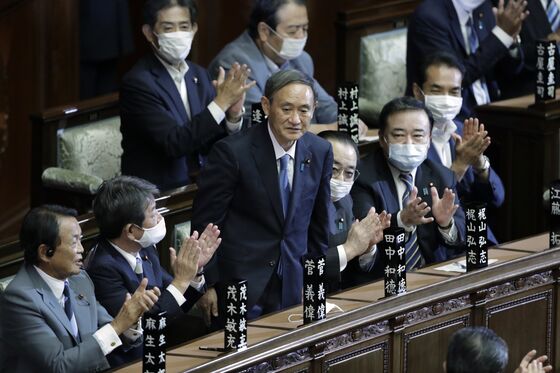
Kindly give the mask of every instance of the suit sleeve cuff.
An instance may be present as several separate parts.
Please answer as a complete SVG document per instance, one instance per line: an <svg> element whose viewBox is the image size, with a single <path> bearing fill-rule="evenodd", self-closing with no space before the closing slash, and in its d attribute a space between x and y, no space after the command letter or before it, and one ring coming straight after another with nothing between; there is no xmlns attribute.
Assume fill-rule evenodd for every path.
<svg viewBox="0 0 560 373"><path fill-rule="evenodd" d="M492 32L500 41L506 48L508 48L513 44L514 40L513 38L502 29L498 26L495 26L492 30Z"/></svg>
<svg viewBox="0 0 560 373"><path fill-rule="evenodd" d="M338 245L337 248L339 260L340 272L341 272L346 268L347 264L347 258L344 247L343 245Z"/></svg>
<svg viewBox="0 0 560 373"><path fill-rule="evenodd" d="M373 245L371 249L367 252L359 256L359 262L360 268L364 271L369 272L373 266L375 259L377 251L377 246Z"/></svg>
<svg viewBox="0 0 560 373"><path fill-rule="evenodd" d="M203 293L203 289L205 285L205 279L204 275L201 275L199 280L197 281L194 280L198 277L196 277L190 282L190 286L192 287L199 292Z"/></svg>
<svg viewBox="0 0 560 373"><path fill-rule="evenodd" d="M104 355L106 356L116 348L122 345L122 342L119 337L110 323L104 326L98 330L93 334L93 338L97 341Z"/></svg>
<svg viewBox="0 0 560 373"><path fill-rule="evenodd" d="M180 306L186 302L186 298L184 296L174 285L171 284L165 289L170 292L173 297L176 301L179 307Z"/></svg>

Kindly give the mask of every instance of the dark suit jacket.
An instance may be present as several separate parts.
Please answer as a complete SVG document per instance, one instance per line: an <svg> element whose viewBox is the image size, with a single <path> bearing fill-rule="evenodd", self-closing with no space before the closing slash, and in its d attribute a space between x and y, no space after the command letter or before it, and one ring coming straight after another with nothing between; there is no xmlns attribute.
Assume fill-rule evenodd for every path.
<svg viewBox="0 0 560 373"><path fill-rule="evenodd" d="M494 74L496 66L501 60L500 68L508 72L509 76L518 73L522 65L522 57L517 61L509 57L508 50L491 31L496 24L490 1L486 1L473 12L474 26L479 38L479 47L475 54L467 55L466 48L457 14L451 0L424 0L415 10L409 21L407 37L407 94L411 95L412 84L419 81L420 70L425 58L434 52L443 51L453 54L465 66L465 73L463 79L463 107L458 117L462 119L472 115L473 108L477 105L472 91L471 84L482 77L486 79L489 92L492 101L499 99L500 93Z"/></svg>
<svg viewBox="0 0 560 373"><path fill-rule="evenodd" d="M392 215L391 226L397 226L397 214L399 210L399 198L394 181L386 159L381 148L379 150L362 160L359 167L360 176L355 183L351 193L354 203L354 215L358 218L362 219L373 205L377 211L385 210ZM446 260L458 254L463 248L465 237L465 218L463 210L460 206L454 216L455 223L458 233L458 240L456 245L449 245L444 242L435 222L417 226L417 236L420 250L427 264ZM452 171L427 159L418 167L415 179L415 184L418 189L419 196L430 206L432 205L430 190L430 183L436 187L440 196L441 196L445 187L452 189L457 194L455 177ZM378 254L374 266L369 276L373 279L382 276L382 263ZM455 203L459 203L457 195ZM427 216L432 216L430 212Z"/></svg>
<svg viewBox="0 0 560 373"><path fill-rule="evenodd" d="M154 55L150 54L141 59L123 79L120 95L122 144L123 149L122 162L122 173L143 178L157 185L160 189L164 190L185 185L189 182L189 167L194 168L198 163L198 155L207 153L214 142L227 134L225 128L214 120L207 106L216 96L207 70L187 60L189 69L185 76L191 115L189 119L179 93L172 79L166 69Z"/></svg>
<svg viewBox="0 0 560 373"><path fill-rule="evenodd" d="M553 32L545 10L539 0L528 0L526 10L530 11L528 16L524 21L520 34L521 40L521 46L525 57L523 67L520 73L515 79L511 79L511 76L499 74L497 76L502 93L504 99L517 97L528 94L534 94L535 90L536 72L536 41L540 39L546 39L549 34ZM556 79L558 79L558 70L560 67L559 59L560 55L557 50L556 57ZM498 0L493 0L493 4L497 4Z"/></svg>
<svg viewBox="0 0 560 373"><path fill-rule="evenodd" d="M95 285L95 293L98 300L112 316L116 316L121 308L127 293L133 294L141 282L124 257L105 239L100 239L87 265L87 271ZM158 287L162 294L150 312L156 314L165 310L169 319L181 314L181 308L187 312L202 295L190 286L185 295L186 301L180 308L170 292L165 290L174 278L160 265L157 253L153 246L141 249L140 255L143 260L144 277L148 278L148 289ZM142 348L138 347L125 352L120 347L107 356L112 367L118 366L141 357Z"/></svg>
<svg viewBox="0 0 560 373"><path fill-rule="evenodd" d="M19 271L2 296L0 307L0 337L3 347L2 353L5 357L3 372L93 372L108 369L109 365L99 345L92 335L102 326L112 321L111 317L95 298L93 284L85 272L69 277L70 296L79 332L81 343L72 335L70 323L63 308L55 297L50 288L31 265L24 264Z"/></svg>
<svg viewBox="0 0 560 373"><path fill-rule="evenodd" d="M341 278L340 267L340 261L337 246L345 243L351 226L354 220L352 212L352 198L348 195L343 198L330 204L329 247L326 256L326 276L330 292L339 290Z"/></svg>
<svg viewBox="0 0 560 373"><path fill-rule="evenodd" d="M310 133L305 134L297 141L294 165L294 176L288 215L284 218L281 203L276 158L267 125L251 127L246 131L227 138L215 144L199 180L199 189L194 201L193 228L199 230L211 221L221 228L222 243L215 256L205 269L208 286L237 279L246 279L248 283L248 311L258 301L271 277L276 273L282 240L290 250L290 254L283 260L292 264L296 273L283 273L283 281L290 281L293 291L302 289L302 268L301 257L306 254L324 254L327 250L329 225L328 210L333 157L330 144ZM298 299L283 300L284 305L302 302Z"/></svg>
<svg viewBox="0 0 560 373"><path fill-rule="evenodd" d="M505 197L505 191L504 186L498 174L490 166L489 173L489 179L487 183L479 182L471 166L469 167L462 180L457 185L457 189L459 196L462 205L469 202L482 202L486 203L488 207L497 208L503 204ZM438 164L442 165L441 160L432 143L428 152L428 159ZM488 239L493 246L499 243L488 225ZM452 160L456 159L455 143L454 139L450 139L450 144ZM463 124L456 120L457 129L457 133L462 136Z"/></svg>

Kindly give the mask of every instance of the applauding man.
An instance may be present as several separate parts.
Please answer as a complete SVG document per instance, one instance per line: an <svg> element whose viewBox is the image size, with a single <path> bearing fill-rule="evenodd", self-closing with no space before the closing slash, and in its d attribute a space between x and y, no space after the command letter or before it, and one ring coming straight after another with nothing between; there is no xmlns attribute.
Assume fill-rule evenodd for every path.
<svg viewBox="0 0 560 373"><path fill-rule="evenodd" d="M431 131L433 120L423 103L412 98L396 98L385 105L380 115L380 150L361 161L360 175L352 190L355 216L359 218L365 217L371 207L391 213L391 225L404 228L408 234L408 240L406 244L406 266L408 271L433 262L445 260L454 255L461 247L464 240L464 214L458 203L456 192L456 178L450 170L427 159ZM369 277L381 277L383 265L378 257L374 257L369 264L363 263L364 270L369 273Z"/></svg>

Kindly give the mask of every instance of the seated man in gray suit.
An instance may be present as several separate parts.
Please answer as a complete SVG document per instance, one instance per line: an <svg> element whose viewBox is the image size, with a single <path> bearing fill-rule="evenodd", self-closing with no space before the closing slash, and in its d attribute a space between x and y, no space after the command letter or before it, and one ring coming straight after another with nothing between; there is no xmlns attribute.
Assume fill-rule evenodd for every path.
<svg viewBox="0 0 560 373"><path fill-rule="evenodd" d="M250 113L251 105L260 102L263 95L267 79L276 71L287 68L299 70L310 77L314 77L314 68L312 58L304 49L307 40L309 23L307 13L306 0L257 0L251 13L248 29L222 49L210 64L208 69L211 75L217 77L221 66L228 70L236 62L247 65L251 70L249 78L257 84L247 91L245 105L247 120ZM314 89L317 93L318 103L312 123L326 124L323 126L313 126L309 129L315 133L329 129L336 130L337 112L337 106L335 101L314 78ZM360 135L364 134L368 127L360 120Z"/></svg>
<svg viewBox="0 0 560 373"><path fill-rule="evenodd" d="M0 341L3 346L4 366L0 366L2 372L90 372L108 369L109 365L105 356L124 342L139 343L140 333L131 329L145 311L149 310L158 299L160 292L157 288L146 290L147 280L143 281L132 296L127 293L125 303L115 318L111 318L104 308L97 303L92 282L85 272L81 270L83 249L80 242L81 234L75 211L58 206L44 206L32 209L24 219L20 233L20 241L24 251L25 262L5 291L0 306Z"/></svg>

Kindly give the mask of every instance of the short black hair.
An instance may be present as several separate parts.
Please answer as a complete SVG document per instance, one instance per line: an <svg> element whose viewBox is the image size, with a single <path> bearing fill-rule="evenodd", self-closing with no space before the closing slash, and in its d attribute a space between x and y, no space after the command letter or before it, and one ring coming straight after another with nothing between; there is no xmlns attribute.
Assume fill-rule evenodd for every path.
<svg viewBox="0 0 560 373"><path fill-rule="evenodd" d="M145 218L145 210L149 204L159 192L156 186L143 179L131 176L119 176L106 181L98 188L93 204L93 210L100 231L100 235L107 239L112 239L120 237L123 227L129 224L134 224L141 227Z"/></svg>
<svg viewBox="0 0 560 373"><path fill-rule="evenodd" d="M416 83L421 87L426 82L427 78L427 71L429 67L436 66L444 66L456 69L460 72L463 77L465 73L465 69L463 65L457 58L455 55L447 52L440 51L431 54L426 57L421 65L420 70L418 76L418 80Z"/></svg>
<svg viewBox="0 0 560 373"><path fill-rule="evenodd" d="M306 85L310 87L313 93L314 97L314 102L317 98L317 93L315 89L313 79L304 73L299 70L293 69L283 69L285 70L280 70L273 74L267 81L265 85L264 96L268 98L269 101L272 101L274 94L281 89L286 86L290 84L297 83Z"/></svg>
<svg viewBox="0 0 560 373"><path fill-rule="evenodd" d="M23 220L19 235L20 244L24 252L24 261L29 264L34 264L38 263L38 248L42 243L54 251L61 241L59 234L59 226L60 228L59 218L64 217L77 217L77 211L73 209L57 205L45 205L31 209L26 215Z"/></svg>
<svg viewBox="0 0 560 373"><path fill-rule="evenodd" d="M380 135L383 135L387 126L388 118L392 115L400 112L411 111L421 111L425 112L428 117L430 125L430 131L433 125L433 117L430 111L428 110L423 102L411 97L406 96L393 99L383 106L379 118L379 124L380 126L379 131Z"/></svg>
<svg viewBox="0 0 560 373"><path fill-rule="evenodd" d="M162 10L170 7L177 6L188 8L190 13L191 21L193 24L197 22L198 9L195 0L146 0L144 4L143 11L143 23L148 25L153 28L157 20L158 13Z"/></svg>
<svg viewBox="0 0 560 373"><path fill-rule="evenodd" d="M258 25L261 21L265 23L275 31L278 24L277 13L279 8L288 3L294 3L300 5L307 6L307 0L256 0L250 16L248 28L249 35L254 39L258 37Z"/></svg>
<svg viewBox="0 0 560 373"><path fill-rule="evenodd" d="M318 136L328 141L340 143L344 145L351 146L354 150L356 154L357 160L359 157L359 150L357 145L352 139L349 134L341 131L327 130L319 133Z"/></svg>
<svg viewBox="0 0 560 373"><path fill-rule="evenodd" d="M498 336L495 332L490 329L483 327L467 327L457 331L452 336L448 348L446 363L448 373L500 373L504 371L508 362L508 348L504 340Z"/></svg>

